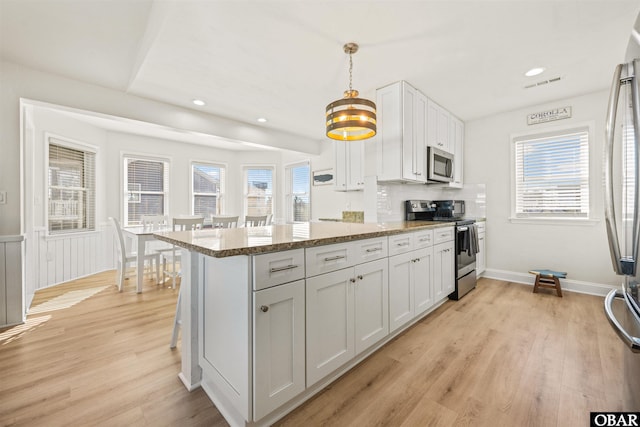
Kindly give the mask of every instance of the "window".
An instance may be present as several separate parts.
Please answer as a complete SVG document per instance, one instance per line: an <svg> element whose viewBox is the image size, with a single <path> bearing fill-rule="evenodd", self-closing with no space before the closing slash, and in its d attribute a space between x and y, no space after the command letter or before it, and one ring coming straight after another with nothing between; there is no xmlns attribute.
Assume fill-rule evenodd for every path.
<svg viewBox="0 0 640 427"><path fill-rule="evenodd" d="M167 215L168 205L168 162L161 160L130 157L125 156L124 161L125 168L124 185L124 211L125 225L141 225L141 215Z"/></svg>
<svg viewBox="0 0 640 427"><path fill-rule="evenodd" d="M224 193L225 177L225 167L221 165L198 163L192 163L192 214L197 215L201 215L208 219L212 215L218 215L224 213L222 206L222 197Z"/></svg>
<svg viewBox="0 0 640 427"><path fill-rule="evenodd" d="M91 231L95 230L95 152L71 147L64 141L49 137L48 154L48 230L50 234L69 232Z"/></svg>
<svg viewBox="0 0 640 427"><path fill-rule="evenodd" d="M310 220L310 169L309 162L305 162L292 165L286 166L287 186L287 221L298 222L305 222Z"/></svg>
<svg viewBox="0 0 640 427"><path fill-rule="evenodd" d="M244 215L268 215L273 214L273 179L274 171L273 167L244 167L244 196L245 200Z"/></svg>
<svg viewBox="0 0 640 427"><path fill-rule="evenodd" d="M590 211L589 188L589 128L566 130L561 133L522 137L514 139L515 163L515 218L554 218L587 219Z"/></svg>

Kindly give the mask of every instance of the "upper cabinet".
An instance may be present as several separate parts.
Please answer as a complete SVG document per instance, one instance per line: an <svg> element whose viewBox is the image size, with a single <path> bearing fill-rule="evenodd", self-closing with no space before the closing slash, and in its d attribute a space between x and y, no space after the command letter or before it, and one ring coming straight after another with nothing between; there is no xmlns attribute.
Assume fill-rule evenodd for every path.
<svg viewBox="0 0 640 427"><path fill-rule="evenodd" d="M433 101L429 99L428 104L428 116L427 120L428 124L427 143L428 146L432 146L448 152L452 152L450 137L450 130L451 114L446 110Z"/></svg>
<svg viewBox="0 0 640 427"><path fill-rule="evenodd" d="M464 123L452 114L450 117L450 129L449 134L451 151L454 155L454 181L448 184L451 187L461 188L463 186L464 142L464 129L465 131Z"/></svg>
<svg viewBox="0 0 640 427"><path fill-rule="evenodd" d="M463 187L463 163L464 123L452 114L405 81L400 81L381 88L377 90L377 110L378 128L376 137L377 157L377 181L397 181L417 183L427 183L427 166L426 151L428 145L454 154L454 181L448 185L454 187Z"/></svg>
<svg viewBox="0 0 640 427"><path fill-rule="evenodd" d="M377 116L378 128L376 137L377 155L377 175L378 181L403 181L421 183L426 183L426 169L427 111L428 99L421 93L406 82L400 81L377 90Z"/></svg>
<svg viewBox="0 0 640 427"><path fill-rule="evenodd" d="M336 191L343 191L364 190L364 144L367 141L334 141L335 174L334 179Z"/></svg>

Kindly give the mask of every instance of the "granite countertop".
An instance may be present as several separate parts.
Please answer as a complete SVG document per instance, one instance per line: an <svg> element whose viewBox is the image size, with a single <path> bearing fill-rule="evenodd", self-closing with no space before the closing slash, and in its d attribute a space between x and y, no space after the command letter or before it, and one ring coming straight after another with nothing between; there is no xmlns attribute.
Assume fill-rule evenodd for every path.
<svg viewBox="0 0 640 427"><path fill-rule="evenodd" d="M243 228L215 229L208 229L192 231L168 232L153 233L155 238L211 257L224 257L240 255L248 255L302 248L391 235L423 229L446 227L456 225L452 222L414 221L402 221L391 223L352 223L334 222L302 223Z"/></svg>

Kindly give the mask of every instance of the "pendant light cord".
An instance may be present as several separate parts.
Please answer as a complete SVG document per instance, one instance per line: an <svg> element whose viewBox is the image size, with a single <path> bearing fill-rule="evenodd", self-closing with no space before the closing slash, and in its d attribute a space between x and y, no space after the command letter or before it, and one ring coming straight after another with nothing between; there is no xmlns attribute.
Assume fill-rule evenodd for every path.
<svg viewBox="0 0 640 427"><path fill-rule="evenodd" d="M352 61L352 53L349 53L349 92L350 94L353 93L352 90L352 66L353 68Z"/></svg>

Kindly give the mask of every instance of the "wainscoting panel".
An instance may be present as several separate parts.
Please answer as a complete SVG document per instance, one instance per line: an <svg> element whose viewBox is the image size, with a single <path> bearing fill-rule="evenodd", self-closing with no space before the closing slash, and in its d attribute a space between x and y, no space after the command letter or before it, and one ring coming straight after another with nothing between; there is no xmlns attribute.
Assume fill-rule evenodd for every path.
<svg viewBox="0 0 640 427"><path fill-rule="evenodd" d="M34 230L32 244L27 246L27 259L32 262L27 262L27 268L32 270L28 277L26 297L28 307L35 291L39 289L51 286L107 270L115 268L115 251L113 231L111 226L107 223L101 223L95 232L48 236L46 230L42 228Z"/></svg>
<svg viewBox="0 0 640 427"><path fill-rule="evenodd" d="M0 236L0 327L22 323L24 319L23 282L22 266L23 236Z"/></svg>

